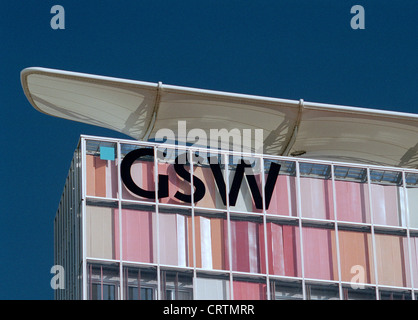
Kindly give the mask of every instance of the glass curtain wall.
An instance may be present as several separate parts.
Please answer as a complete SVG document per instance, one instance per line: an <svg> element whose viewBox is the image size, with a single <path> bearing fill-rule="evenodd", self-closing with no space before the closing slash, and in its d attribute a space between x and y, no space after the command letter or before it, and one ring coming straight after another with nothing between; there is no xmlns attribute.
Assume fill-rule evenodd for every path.
<svg viewBox="0 0 418 320"><path fill-rule="evenodd" d="M281 157L253 156L233 161L231 154L190 148L178 149L146 143L88 137L82 139L84 198L84 258L85 296L89 299L364 299L413 299L418 286L418 220L417 189L418 173L414 171Z"/></svg>

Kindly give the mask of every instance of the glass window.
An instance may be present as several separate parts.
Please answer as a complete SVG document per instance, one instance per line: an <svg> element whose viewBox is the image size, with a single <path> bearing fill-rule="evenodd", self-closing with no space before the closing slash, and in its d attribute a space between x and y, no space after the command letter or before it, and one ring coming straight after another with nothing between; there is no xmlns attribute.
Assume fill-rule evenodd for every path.
<svg viewBox="0 0 418 320"><path fill-rule="evenodd" d="M155 196L154 163L154 149L149 147L125 144L121 144L121 168L122 198L127 200L150 201L155 201ZM165 177L159 176L159 189L164 189L166 185Z"/></svg>
<svg viewBox="0 0 418 320"><path fill-rule="evenodd" d="M202 276L204 275L196 277L196 294L195 299L200 300L228 300L230 296L230 284L229 286L230 281L228 276L221 277L217 276Z"/></svg>
<svg viewBox="0 0 418 320"><path fill-rule="evenodd" d="M333 280L338 280L337 261L335 237L335 230L331 229L325 229L317 227L303 227L302 231L303 237L303 243L304 265L305 277L314 279Z"/></svg>
<svg viewBox="0 0 418 320"><path fill-rule="evenodd" d="M405 177L406 183L406 189L408 201L409 223L410 228L417 228L418 230L418 174L414 173L406 173Z"/></svg>
<svg viewBox="0 0 418 320"><path fill-rule="evenodd" d="M117 144L115 143L90 140L86 140L86 192L88 196L92 196L112 198L118 198L118 177L117 154Z"/></svg>
<svg viewBox="0 0 418 320"><path fill-rule="evenodd" d="M271 288L270 294L272 300L303 300L302 284L299 282L293 282L274 280L270 280Z"/></svg>
<svg viewBox="0 0 418 320"><path fill-rule="evenodd" d="M157 245L155 240L157 223L156 222L155 206L137 205L124 203L122 206L122 235L123 259L127 261L153 263L157 263Z"/></svg>
<svg viewBox="0 0 418 320"><path fill-rule="evenodd" d="M234 157L230 157L231 161L229 163L229 185L230 209L231 211L254 212L262 212L263 208L261 169L261 159L252 157L238 158L234 160Z"/></svg>
<svg viewBox="0 0 418 320"><path fill-rule="evenodd" d="M88 280L89 300L114 300L118 299L119 281L119 268L116 266L111 266L94 264L90 264L87 266L88 272Z"/></svg>
<svg viewBox="0 0 418 320"><path fill-rule="evenodd" d="M337 285L333 284L306 284L306 292L307 300L339 300L339 289Z"/></svg>
<svg viewBox="0 0 418 320"><path fill-rule="evenodd" d="M402 291L404 292L397 291L383 290L379 290L380 300L410 300L412 299L412 295L410 291Z"/></svg>
<svg viewBox="0 0 418 320"><path fill-rule="evenodd" d="M300 238L299 226L294 225L290 225L273 222L268 222L266 226L267 234L268 266L269 274L296 277L301 277L301 261ZM266 270L262 270L263 274Z"/></svg>
<svg viewBox="0 0 418 320"><path fill-rule="evenodd" d="M264 178L265 188L264 186L266 201L266 211L268 214L289 216L297 216L296 184L296 169L295 162L290 161L270 160L266 159L264 162L265 177ZM274 176L275 170L278 170L278 176ZM262 212L261 210L256 212Z"/></svg>
<svg viewBox="0 0 418 320"><path fill-rule="evenodd" d="M124 267L125 299L128 300L155 300L157 297L157 272L153 269L142 269L131 267Z"/></svg>
<svg viewBox="0 0 418 320"><path fill-rule="evenodd" d="M185 273L179 272L173 272L161 270L161 277L160 275L161 283L161 290L162 300L193 300L193 283L192 274Z"/></svg>
<svg viewBox="0 0 418 320"><path fill-rule="evenodd" d="M372 241L370 233L347 230L339 230L338 232L340 255L341 276L341 280L345 282L350 282L356 285L374 282L373 253Z"/></svg>
<svg viewBox="0 0 418 320"><path fill-rule="evenodd" d="M198 188L206 191L199 196L194 198L196 207L215 209L226 209L226 196L229 192L226 187L226 179L225 166L226 160L224 155L216 154L212 153L207 155L208 156L195 159L193 169L193 183L195 190Z"/></svg>
<svg viewBox="0 0 418 320"><path fill-rule="evenodd" d="M418 289L418 234L411 234L410 241L411 254L412 264L412 270L414 283L414 287Z"/></svg>
<svg viewBox="0 0 418 320"><path fill-rule="evenodd" d="M375 234L377 268L379 284L384 285L403 287L410 286L411 279L410 278L409 263L405 263L408 256L407 237L384 234Z"/></svg>
<svg viewBox="0 0 418 320"><path fill-rule="evenodd" d="M101 285L93 282L92 287L92 296L91 300L115 300L115 285L113 284L105 284Z"/></svg>
<svg viewBox="0 0 418 320"><path fill-rule="evenodd" d="M359 288L343 287L343 294L344 300L376 300L376 290L375 288L367 287Z"/></svg>
<svg viewBox="0 0 418 320"><path fill-rule="evenodd" d="M160 205L158 218L159 220L159 251L160 255L159 260L160 264L188 267L193 267L193 254L192 219L190 210L180 209L173 207L161 207Z"/></svg>
<svg viewBox="0 0 418 320"><path fill-rule="evenodd" d="M118 214L116 214L117 203L109 202L101 202L103 203L95 202L89 202L86 208L86 237L87 255L88 257L110 259L119 259L119 231Z"/></svg>
<svg viewBox="0 0 418 320"><path fill-rule="evenodd" d="M404 199L402 183L402 176L401 172L377 170L370 170L371 188L371 195L374 224L392 226L406 226L404 214Z"/></svg>
<svg viewBox="0 0 418 320"><path fill-rule="evenodd" d="M157 151L158 175L166 176L167 182L167 193L159 199L160 203L184 205L191 205L192 200L191 191L191 173L190 166L187 155L189 151L169 148L158 148ZM195 189L194 196L198 197L203 190L199 184L196 191L196 187Z"/></svg>
<svg viewBox="0 0 418 320"><path fill-rule="evenodd" d="M195 241L196 263L197 268L220 270L229 270L228 255L228 246L227 225L226 214L208 214L201 211L195 211Z"/></svg>
<svg viewBox="0 0 418 320"><path fill-rule="evenodd" d="M336 166L334 167L335 183L336 204L337 216L339 221L344 221L360 223L370 223L369 194L367 180L367 170L363 168Z"/></svg>
<svg viewBox="0 0 418 320"><path fill-rule="evenodd" d="M315 164L307 163L300 163L300 176L301 206L302 216L307 218L322 219L334 219L334 210L332 190L331 169L330 165Z"/></svg>
<svg viewBox="0 0 418 320"><path fill-rule="evenodd" d="M263 230L263 224L261 218L255 221L232 220L236 218L231 218L230 224L231 240L232 266L232 270L235 271L258 273L265 269L265 258L260 258L265 256Z"/></svg>

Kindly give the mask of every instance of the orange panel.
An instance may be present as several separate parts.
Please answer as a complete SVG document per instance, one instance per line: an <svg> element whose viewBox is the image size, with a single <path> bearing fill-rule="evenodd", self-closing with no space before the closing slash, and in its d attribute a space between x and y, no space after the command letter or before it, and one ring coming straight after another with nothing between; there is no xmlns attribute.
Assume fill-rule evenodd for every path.
<svg viewBox="0 0 418 320"><path fill-rule="evenodd" d="M102 160L97 157L95 157L95 196L106 197L106 165L107 161L106 160Z"/></svg>
<svg viewBox="0 0 418 320"><path fill-rule="evenodd" d="M95 164L94 166L95 161L95 157L91 155L87 155L86 158L86 175L87 195L95 196Z"/></svg>
<svg viewBox="0 0 418 320"><path fill-rule="evenodd" d="M373 271L371 268L371 261L373 257L372 253L369 249L369 236L367 233L347 231L340 230L338 234L339 239L341 274L342 281L367 283L371 283L371 274Z"/></svg>
<svg viewBox="0 0 418 320"><path fill-rule="evenodd" d="M196 206L210 208L216 208L217 187L216 187L212 172L210 168L205 168L198 166L194 166L194 175L201 180L202 180L205 185L206 189L205 196L198 202L196 202Z"/></svg>
<svg viewBox="0 0 418 320"><path fill-rule="evenodd" d="M212 253L212 260L213 268L216 269L222 270L226 268L225 261L225 244L224 227L224 223L223 219L219 219L211 218L211 231Z"/></svg>

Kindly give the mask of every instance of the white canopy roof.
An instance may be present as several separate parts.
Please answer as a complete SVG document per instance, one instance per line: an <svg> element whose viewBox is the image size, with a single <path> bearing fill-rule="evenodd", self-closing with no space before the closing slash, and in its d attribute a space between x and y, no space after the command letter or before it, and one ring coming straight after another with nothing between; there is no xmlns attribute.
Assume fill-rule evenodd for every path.
<svg viewBox="0 0 418 320"><path fill-rule="evenodd" d="M209 129L226 129L232 133L231 129L263 129L263 153L275 155L301 155L307 158L373 164L411 168L418 168L418 115L403 113L323 104L229 93L122 79L42 68L26 68L21 73L21 81L26 96L35 109L49 115L99 126L121 132L138 140L148 140L153 138L158 130L164 128L170 129L177 134L176 139L183 140L187 137L179 136L178 121L186 121L187 131L194 129L204 129L209 139ZM256 145L255 137L252 133L252 147Z"/></svg>

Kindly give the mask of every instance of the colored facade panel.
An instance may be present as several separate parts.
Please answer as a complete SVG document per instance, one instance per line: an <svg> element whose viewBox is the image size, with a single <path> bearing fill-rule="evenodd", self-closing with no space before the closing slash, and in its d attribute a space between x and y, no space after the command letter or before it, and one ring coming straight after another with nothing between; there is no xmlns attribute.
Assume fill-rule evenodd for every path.
<svg viewBox="0 0 418 320"><path fill-rule="evenodd" d="M337 260L335 248L336 248L335 235L335 231L333 230L310 227L303 227L302 232L304 261L305 277L314 279L331 280L337 280L338 278L337 274L335 273Z"/></svg>
<svg viewBox="0 0 418 320"><path fill-rule="evenodd" d="M375 283L374 278L374 272L373 251L371 234L366 232L340 230L338 233L341 270L341 280L346 282L363 283Z"/></svg>
<svg viewBox="0 0 418 320"><path fill-rule="evenodd" d="M338 215L338 220L350 222L363 223L370 223L369 197L368 186L366 183L362 183L346 181L337 180L335 181L336 203Z"/></svg>
<svg viewBox="0 0 418 320"><path fill-rule="evenodd" d="M267 235L267 245L269 266L268 266L269 274L282 276L297 277L301 277L301 254L299 236L299 227L290 225L283 225L271 222L266 225ZM261 272L266 272L263 268Z"/></svg>

